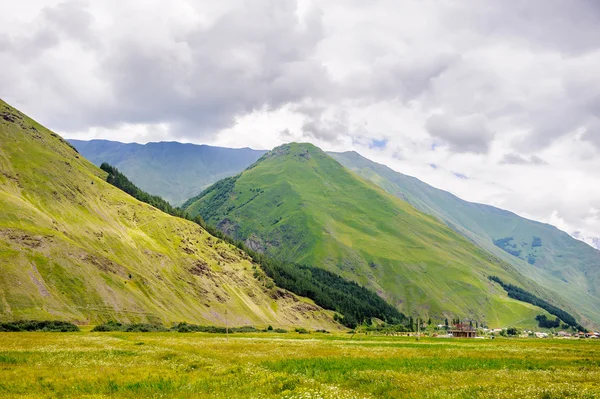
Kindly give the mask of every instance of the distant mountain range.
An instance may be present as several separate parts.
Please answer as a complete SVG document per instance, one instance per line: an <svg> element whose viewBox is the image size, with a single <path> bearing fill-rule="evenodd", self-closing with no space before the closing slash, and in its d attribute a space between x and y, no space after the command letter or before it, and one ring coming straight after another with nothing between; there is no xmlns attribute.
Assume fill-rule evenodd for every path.
<svg viewBox="0 0 600 399"><path fill-rule="evenodd" d="M447 192L436 189L412 177L403 175L384 166L371 161L354 152L328 154L354 173L373 183L424 213L434 216L484 250L493 258L506 263L527 281L533 281L549 300L565 306L568 310L578 313L582 322L591 325L600 325L600 252L552 226L525 219L510 212L489 206L467 202ZM119 165L125 173L129 164L138 165L140 170L155 169L147 157L139 157L137 152L116 151L109 157L94 149L99 143L85 149L82 142L73 141L74 145L98 164L104 161ZM199 180L198 189L218 180L214 177L186 175L185 179L176 173L169 173L161 176L157 180L171 179L179 187L185 187L188 181ZM242 161L227 172L214 169L213 176L220 173L234 176L250 165L265 152L249 152L254 160L248 160L244 166ZM169 143L155 143L151 146L163 147L160 151L170 152L162 159L177 159L176 147ZM317 240L330 236L336 223L321 225L320 234L309 234ZM178 168L163 165L149 173L161 175L163 170L187 170L186 163L178 159ZM234 191L223 191L223 203L231 203L230 207L239 205L234 197L238 194ZM163 186L163 195L168 198L182 198L181 190L177 195L169 186ZM265 250L269 250L269 244L248 236L252 245ZM282 252L302 258L300 244ZM150 192L151 182L135 178L132 174L132 180ZM312 226L315 215L309 214L298 226ZM365 269L358 281L366 282L373 270ZM350 269L361 262L348 261L341 269L342 273L345 266ZM233 226L221 222L221 229L232 233ZM289 189L293 192L292 175L287 175ZM227 179L219 183L218 190L223 190L222 185L232 183ZM227 149L219 149L227 160L234 155L227 155ZM310 203L299 199L297 204L305 208ZM238 223L238 229L250 229L245 223ZM335 177L326 183L335 187ZM207 208L197 206L196 211L205 212ZM216 215L208 215L210 220L217 221ZM253 189L266 189L267 183ZM280 170L271 177L273 184ZM269 207L261 211L266 214L272 211ZM290 231L290 236L299 235L299 232ZM220 222L229 218L223 213ZM243 182L249 173L243 173ZM395 294L397 300L401 296L399 292ZM193 162L203 162L192 157ZM274 219L269 222L276 224ZM236 150L229 150L233 154Z"/></svg>
<svg viewBox="0 0 600 399"><path fill-rule="evenodd" d="M237 149L223 148L204 145L185 144L174 142L149 143L144 145L133 143L125 143L103 140L82 141L78 140L68 140L85 157L98 166L104 161L116 167L124 173L137 185L142 189L148 192L162 197L174 205L179 205L186 200L200 192L209 185L221 179L238 173L254 162L267 151L247 149L249 148Z"/></svg>

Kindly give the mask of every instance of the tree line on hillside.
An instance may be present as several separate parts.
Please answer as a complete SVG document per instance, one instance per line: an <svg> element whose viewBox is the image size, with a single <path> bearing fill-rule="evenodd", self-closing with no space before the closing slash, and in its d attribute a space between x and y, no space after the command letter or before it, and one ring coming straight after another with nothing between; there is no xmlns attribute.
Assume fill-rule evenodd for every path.
<svg viewBox="0 0 600 399"><path fill-rule="evenodd" d="M108 173L107 182L136 198L155 207L168 214L189 220L198 224L212 235L246 252L255 263L259 265L266 275L272 279L277 286L289 290L297 295L310 298L318 305L325 309L336 311L335 319L346 327L354 328L359 324L370 323L373 317L384 321L389 324L394 324L407 331L412 327L406 325L409 321L404 314L381 298L375 293L338 275L316 267L282 262L247 248L243 242L235 240L222 232L215 227L207 224L201 216L192 217L182 209L174 207L159 196L151 195L135 186L129 179L116 168L104 162L100 168Z"/></svg>
<svg viewBox="0 0 600 399"><path fill-rule="evenodd" d="M558 317L553 320L552 319L548 319L546 315L537 315L535 320L539 322L538 323L539 327L546 328L557 328L561 325L561 321Z"/></svg>
<svg viewBox="0 0 600 399"><path fill-rule="evenodd" d="M521 301L526 302L539 307L545 310L549 313L557 317L557 321L552 321L552 327L559 327L561 319L566 324L580 331L588 331L576 321L574 317L565 311L530 293L519 287L509 284L504 283L498 276L489 276L488 279L497 283L507 292L509 297ZM540 327L546 327L541 324L550 324L550 320L549 322L544 315L546 321L542 321L542 317L538 319L539 315L536 319L540 325ZM555 322L559 324L554 326Z"/></svg>

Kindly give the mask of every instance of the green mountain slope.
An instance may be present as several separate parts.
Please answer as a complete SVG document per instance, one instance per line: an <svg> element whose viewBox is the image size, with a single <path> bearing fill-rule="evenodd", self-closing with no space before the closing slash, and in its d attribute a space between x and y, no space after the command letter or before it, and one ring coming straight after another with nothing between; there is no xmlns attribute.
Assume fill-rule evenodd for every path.
<svg viewBox="0 0 600 399"><path fill-rule="evenodd" d="M165 323L187 321L195 323L224 325L227 316L229 325L301 325L325 328L333 328L332 312L325 312L310 301L273 286L243 252L210 235L194 223L170 216L131 197L105 182L106 174L83 158L62 139L0 100L0 253L0 319L63 319L91 323L115 318L125 322L158 321Z"/></svg>
<svg viewBox="0 0 600 399"><path fill-rule="evenodd" d="M128 176L137 186L146 191L160 196L173 204L179 204L200 192L211 184L223 178L239 173L263 155L266 151L254 150L247 148L235 149L171 142L150 143L143 145L132 143L125 143L103 140L82 141L78 140L68 140L83 156L98 166L106 162L116 167Z"/></svg>
<svg viewBox="0 0 600 399"><path fill-rule="evenodd" d="M526 326L535 324L534 316L543 312L538 308L509 298L501 288L488 280L488 275L497 275L507 282L518 284L539 293L539 287L521 276L509 265L494 258L434 218L418 211L413 207L348 171L332 158L313 145L293 143L276 148L238 176L222 180L185 204L190 213L199 214L228 234L245 241L248 246L281 259L323 267L374 289L406 314L437 317L469 317L496 326L514 324Z"/></svg>
<svg viewBox="0 0 600 399"><path fill-rule="evenodd" d="M375 183L390 193L406 201L421 211L436 216L483 248L513 265L518 271L534 280L544 287L560 294L564 301L596 325L600 325L600 252L550 225L529 220L518 216L513 213L490 206L465 201L449 193L430 186L415 178L396 172L385 166L371 161L354 152L331 153L339 162L361 176Z"/></svg>

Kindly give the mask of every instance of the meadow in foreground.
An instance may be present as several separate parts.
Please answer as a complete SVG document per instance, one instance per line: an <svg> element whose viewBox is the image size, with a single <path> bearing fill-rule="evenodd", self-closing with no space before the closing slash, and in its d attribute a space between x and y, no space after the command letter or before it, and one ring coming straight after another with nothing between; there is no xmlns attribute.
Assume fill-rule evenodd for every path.
<svg viewBox="0 0 600 399"><path fill-rule="evenodd" d="M21 398L80 398L125 397L148 398L242 397L261 398L529 398L600 398L600 342L557 340L467 340L423 339L418 342L413 338L360 336L317 334L304 335L292 334L238 334L228 337L199 333L99 333L80 332L76 333L0 333L0 397Z"/></svg>

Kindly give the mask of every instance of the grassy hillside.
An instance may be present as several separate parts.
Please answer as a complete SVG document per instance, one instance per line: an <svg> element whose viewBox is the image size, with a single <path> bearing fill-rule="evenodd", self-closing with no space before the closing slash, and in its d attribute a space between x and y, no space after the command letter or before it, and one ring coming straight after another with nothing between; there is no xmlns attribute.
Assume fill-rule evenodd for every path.
<svg viewBox="0 0 600 399"><path fill-rule="evenodd" d="M89 323L113 319L129 322L170 322L186 321L202 324L224 325L227 317L230 326L243 325L305 326L332 328L331 312L325 312L310 301L273 286L243 252L210 235L196 224L170 216L133 198L105 182L106 174L86 160L57 135L0 101L0 236L0 319L63 319Z"/></svg>
<svg viewBox="0 0 600 399"><path fill-rule="evenodd" d="M522 274L531 278L544 287L558 293L565 302L584 316L588 323L600 325L600 252L550 225L529 220L518 216L513 213L490 206L465 201L449 193L430 186L415 178L398 173L385 166L371 161L354 152L330 154L345 166L361 176L372 181L390 193L406 201L421 211L436 216L483 248L513 265Z"/></svg>
<svg viewBox="0 0 600 399"><path fill-rule="evenodd" d="M202 191L209 185L221 179L238 173L254 162L266 152L247 148L235 149L171 142L148 143L144 145L101 140L82 141L78 140L68 140L83 156L98 166L106 162L116 167L128 176L137 186L146 191L160 196L173 204L179 204Z"/></svg>
<svg viewBox="0 0 600 399"><path fill-rule="evenodd" d="M495 326L515 324L520 325L535 325L534 316L544 311L533 306L508 298L504 290L487 279L487 275L499 275L509 283L529 284L510 266L495 259L434 218L418 211L413 207L354 175L321 150L309 144L294 144L277 147L238 176L220 181L186 204L188 212L201 215L227 233L245 241L248 246L281 259L323 267L374 289L405 313L427 317L469 317ZM532 283L529 290L536 290Z"/></svg>

